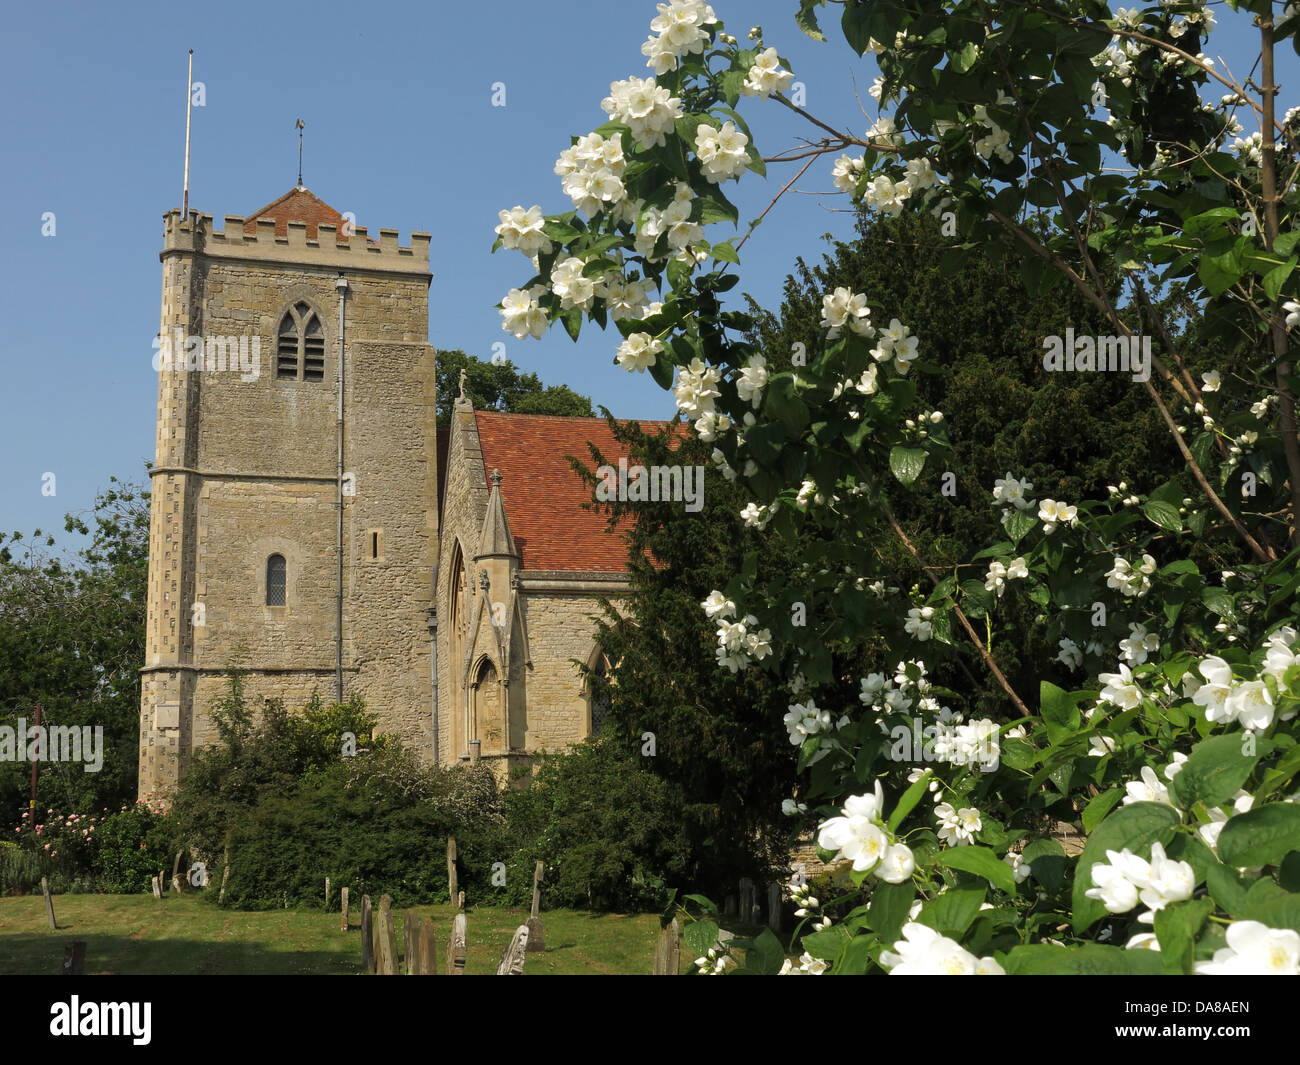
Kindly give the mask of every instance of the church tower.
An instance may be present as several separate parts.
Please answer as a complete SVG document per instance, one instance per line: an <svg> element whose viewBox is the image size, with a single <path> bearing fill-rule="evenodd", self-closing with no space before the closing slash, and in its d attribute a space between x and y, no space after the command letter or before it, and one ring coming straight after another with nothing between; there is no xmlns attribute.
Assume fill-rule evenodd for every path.
<svg viewBox="0 0 1300 1065"><path fill-rule="evenodd" d="M434 357L428 338L429 234L416 232L402 248L396 230L380 229L378 242L300 185L249 217L225 216L224 230L214 229L211 215L173 210L165 214L161 322L155 357L158 380L157 441L152 487L146 642L140 726L139 794L164 796L174 788L192 751L215 738L209 710L226 688L225 670L234 665L247 670L246 698L255 711L269 697L295 708L317 691L326 702L361 695L381 728L425 753L434 746L434 570L439 552Z"/></svg>

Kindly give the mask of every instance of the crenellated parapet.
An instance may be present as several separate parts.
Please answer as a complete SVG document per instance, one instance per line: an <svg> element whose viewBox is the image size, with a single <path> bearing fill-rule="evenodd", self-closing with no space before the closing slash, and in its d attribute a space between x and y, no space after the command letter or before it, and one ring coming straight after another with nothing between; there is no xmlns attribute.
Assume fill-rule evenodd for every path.
<svg viewBox="0 0 1300 1065"><path fill-rule="evenodd" d="M159 258L164 260L176 254L197 253L215 257L288 264L301 264L392 273L429 275L430 233L412 231L409 246L400 246L398 229L381 228L378 241L369 238L366 227L318 223L316 239L309 239L307 222L288 220L286 235L276 236L276 222L269 218L257 218L254 232L246 232L244 216L225 215L225 229L213 229L213 215L191 211L190 219L182 219L179 208L164 213L164 246Z"/></svg>

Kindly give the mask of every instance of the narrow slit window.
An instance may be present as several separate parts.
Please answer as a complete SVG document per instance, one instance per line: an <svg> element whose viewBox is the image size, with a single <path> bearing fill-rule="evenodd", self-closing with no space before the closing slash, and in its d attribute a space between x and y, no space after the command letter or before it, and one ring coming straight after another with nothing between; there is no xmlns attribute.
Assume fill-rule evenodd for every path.
<svg viewBox="0 0 1300 1065"><path fill-rule="evenodd" d="M272 607L282 607L286 605L286 561L282 555L274 554L268 558L266 580L266 605Z"/></svg>
<svg viewBox="0 0 1300 1065"><path fill-rule="evenodd" d="M371 533L371 559L379 559L379 533L375 531Z"/></svg>

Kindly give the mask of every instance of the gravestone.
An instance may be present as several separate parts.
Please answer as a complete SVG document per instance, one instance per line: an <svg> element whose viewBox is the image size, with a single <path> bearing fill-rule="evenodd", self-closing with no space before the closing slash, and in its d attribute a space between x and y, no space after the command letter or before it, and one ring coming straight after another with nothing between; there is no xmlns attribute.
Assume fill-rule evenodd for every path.
<svg viewBox="0 0 1300 1065"><path fill-rule="evenodd" d="M724 916L735 917L737 913L737 900L735 895L727 895L724 900L724 908L723 910Z"/></svg>
<svg viewBox="0 0 1300 1065"><path fill-rule="evenodd" d="M768 899L767 904L768 910L767 925L769 929L775 933L779 933L781 929L782 911L782 890L780 884L773 882L768 885Z"/></svg>
<svg viewBox="0 0 1300 1065"><path fill-rule="evenodd" d="M86 941L75 941L65 945L64 957L62 970L64 975L83 975L86 951Z"/></svg>
<svg viewBox="0 0 1300 1065"><path fill-rule="evenodd" d="M349 888L344 886L341 890L341 931L346 932L349 928Z"/></svg>
<svg viewBox="0 0 1300 1065"><path fill-rule="evenodd" d="M226 888L230 870L228 859L223 870L223 874L221 887L219 895L219 903L224 903Z"/></svg>
<svg viewBox="0 0 1300 1065"><path fill-rule="evenodd" d="M535 868L531 914L526 923L528 936L525 949L529 952L540 952L545 950L544 933L543 927L539 917L540 899L540 885L544 877L544 865L543 861L537 861Z"/></svg>
<svg viewBox="0 0 1300 1065"><path fill-rule="evenodd" d="M527 924L518 927L503 954L496 971L496 975L523 975L525 956L528 949L529 934Z"/></svg>
<svg viewBox="0 0 1300 1065"><path fill-rule="evenodd" d="M57 925L54 912L52 898L46 877L41 877L41 887L44 898L47 920L50 930L57 930Z"/></svg>
<svg viewBox="0 0 1300 1065"><path fill-rule="evenodd" d="M464 913L458 913L453 922L452 932L448 944L446 960L446 975L463 975L465 967L467 948L467 922Z"/></svg>
<svg viewBox="0 0 1300 1065"><path fill-rule="evenodd" d="M329 877L325 877L325 909L328 910L331 894L331 885Z"/></svg>
<svg viewBox="0 0 1300 1065"><path fill-rule="evenodd" d="M462 890L458 891L457 906L458 910L463 911L465 906L465 892Z"/></svg>
<svg viewBox="0 0 1300 1065"><path fill-rule="evenodd" d="M662 928L657 941L654 959L653 975L678 975L680 970L680 935L681 927L678 919L674 918L669 925Z"/></svg>
<svg viewBox="0 0 1300 1065"><path fill-rule="evenodd" d="M373 922L369 895L363 895L361 907L362 968L364 973L375 974L375 958L373 946Z"/></svg>
<svg viewBox="0 0 1300 1065"><path fill-rule="evenodd" d="M404 942L403 971L405 975L414 975L418 970L418 952L419 948L418 937L419 917L415 910L409 909L405 912L403 932Z"/></svg>
<svg viewBox="0 0 1300 1065"><path fill-rule="evenodd" d="M739 879L739 916L742 921L748 923L754 920L754 913L756 909L756 887L754 881L747 877Z"/></svg>
<svg viewBox="0 0 1300 1065"><path fill-rule="evenodd" d="M182 884L180 874L174 874L171 880L171 890L173 893L180 894L185 893Z"/></svg>
<svg viewBox="0 0 1300 1065"><path fill-rule="evenodd" d="M457 902L459 891L457 868L457 849L454 837L449 837L447 841L447 865L449 885L449 899L453 904Z"/></svg>
<svg viewBox="0 0 1300 1065"><path fill-rule="evenodd" d="M380 975L399 975L397 941L391 907L391 896L386 893L381 896L376 925L377 953L378 962L377 969Z"/></svg>
<svg viewBox="0 0 1300 1065"><path fill-rule="evenodd" d="M162 892L158 877L154 875L151 879L151 886L152 892L155 898L160 899L162 898Z"/></svg>
<svg viewBox="0 0 1300 1065"><path fill-rule="evenodd" d="M425 917L419 923L417 935L417 950L415 974L420 975L433 975L437 973L437 950L435 926L431 917Z"/></svg>

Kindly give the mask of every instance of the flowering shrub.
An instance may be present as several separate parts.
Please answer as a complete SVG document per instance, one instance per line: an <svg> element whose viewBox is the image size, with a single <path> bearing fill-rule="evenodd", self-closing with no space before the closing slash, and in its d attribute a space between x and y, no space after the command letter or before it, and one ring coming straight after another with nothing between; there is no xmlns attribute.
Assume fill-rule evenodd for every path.
<svg viewBox="0 0 1300 1065"><path fill-rule="evenodd" d="M787 812L815 809L823 858L836 864L836 898L823 903L791 886L813 930L798 929L794 961L771 933L717 949L712 918L686 928L700 971L748 970L791 973L1300 972L1299 612L1300 465L1288 331L1300 323L1296 210L1297 111L1275 116L1273 50L1300 25L1296 11L1250 0L1260 35L1262 90L1220 73L1199 49L1216 19L1201 0L1115 13L1093 0L1031 5L951 0L919 10L886 0L843 4L843 35L857 54L874 53L882 73L870 95L888 108L862 136L836 130L784 95L794 75L755 26L744 49L701 0L663 2L643 51L655 76L615 82L603 108L611 119L566 150L555 167L575 210L550 216L521 206L502 213L498 244L529 256L537 275L502 301L503 327L521 337L559 320L575 338L585 319L621 331L617 362L671 390L720 471L752 492L746 523L818 542L795 584L764 573L757 557L700 605L717 627L719 667L775 671L793 699L784 722L803 774ZM750 319L722 306L746 240L709 242L708 226L739 220L725 185L774 163L839 154L829 171L838 189L877 214L932 213L952 240L952 264L977 245L1024 257L1038 286L1069 285L1095 307L1114 335L1078 338L1061 366L1043 356L1043 370L1135 369L1155 334L1160 351L1131 376L1158 410L1185 466L1098 499L1053 499L1016 470L978 489L1000 513L1000 534L951 571L930 565L894 516L890 496L923 489L950 444L948 419L918 402L916 378L936 369L910 326L844 286L824 294L820 351L763 354L743 338ZM1017 691L998 665L997 646L1020 639L1006 607L1032 603L1035 631L1079 679L1073 691L1042 679L1036 692ZM742 96L769 98L809 119L821 139L764 160L737 108ZM942 764L907 772L888 755L890 717L904 713L944 726ZM998 720L964 721L957 693L930 680L971 664L994 678L1004 696ZM863 530L880 513L930 587L901 590ZM1220 354L1198 383L1182 356L1198 344ZM1174 322L1149 287L1179 290L1185 312ZM816 0L799 0L799 25L820 40ZM1242 138L1241 108L1260 118L1260 133ZM1207 104L1200 92L1217 80L1230 94ZM1027 211L1052 209L1051 224L1029 225ZM996 763L969 753L996 739Z"/></svg>

